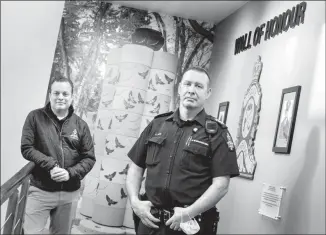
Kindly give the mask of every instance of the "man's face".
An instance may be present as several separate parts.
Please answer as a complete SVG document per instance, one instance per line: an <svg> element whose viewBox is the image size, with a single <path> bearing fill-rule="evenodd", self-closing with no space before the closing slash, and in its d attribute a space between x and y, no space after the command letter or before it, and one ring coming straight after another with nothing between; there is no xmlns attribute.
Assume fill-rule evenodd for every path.
<svg viewBox="0 0 326 235"><path fill-rule="evenodd" d="M54 82L51 87L51 90L49 94L49 98L52 109L56 110L57 111L67 111L69 108L72 102L72 95L71 91L72 91L71 85L67 82Z"/></svg>
<svg viewBox="0 0 326 235"><path fill-rule="evenodd" d="M191 70L187 72L186 72L183 77L179 85L178 89L178 93L180 97L180 107L181 105L187 109L192 109L201 108L203 107L205 102L209 97L211 93L211 88L209 88L209 79L206 74L201 72Z"/></svg>

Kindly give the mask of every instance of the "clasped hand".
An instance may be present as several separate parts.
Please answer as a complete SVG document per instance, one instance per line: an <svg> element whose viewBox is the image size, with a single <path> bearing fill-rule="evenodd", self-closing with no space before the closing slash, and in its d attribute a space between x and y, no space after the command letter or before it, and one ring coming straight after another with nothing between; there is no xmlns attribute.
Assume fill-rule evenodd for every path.
<svg viewBox="0 0 326 235"><path fill-rule="evenodd" d="M172 230L176 230L181 231L180 224L182 222L186 222L190 219L189 214L189 213L186 208L176 207L174 209L174 213L172 217L166 222L166 226L169 226ZM186 217L187 214L189 218Z"/></svg>
<svg viewBox="0 0 326 235"><path fill-rule="evenodd" d="M160 222L159 218L155 218L150 212L152 206L153 208L153 204L149 201L138 201L133 207L133 209L135 213L141 220L144 225L148 227L155 228L160 228L153 222ZM185 222L190 219L187 219L184 218L188 213L186 208L176 207L175 206L173 216L167 221L165 225L170 227L171 229L181 231L180 224L181 222Z"/></svg>
<svg viewBox="0 0 326 235"><path fill-rule="evenodd" d="M54 166L54 168L50 170L51 179L57 182L59 182L68 181L70 177L68 171L62 168L56 166L55 168Z"/></svg>
<svg viewBox="0 0 326 235"><path fill-rule="evenodd" d="M138 201L138 202L134 204L132 208L133 208L134 213L139 217L144 225L148 227L155 228L160 228L153 222L160 222L160 220L152 215L150 211L153 204L149 201Z"/></svg>

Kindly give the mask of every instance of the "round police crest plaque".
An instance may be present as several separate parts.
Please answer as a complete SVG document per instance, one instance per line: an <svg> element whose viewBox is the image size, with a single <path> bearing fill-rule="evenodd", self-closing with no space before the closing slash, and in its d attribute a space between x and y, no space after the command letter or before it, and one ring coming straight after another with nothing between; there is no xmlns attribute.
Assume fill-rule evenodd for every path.
<svg viewBox="0 0 326 235"><path fill-rule="evenodd" d="M261 57L259 56L257 61L255 64L253 72L253 79L247 90L243 100L242 107L237 134L236 143L236 148L237 160L239 168L240 173L240 177L248 178L249 179L253 179L257 163L255 159L254 152L254 144L259 118L259 114L261 106L261 99L262 95L261 91L261 87L259 83L260 73L261 75L262 66Z"/></svg>

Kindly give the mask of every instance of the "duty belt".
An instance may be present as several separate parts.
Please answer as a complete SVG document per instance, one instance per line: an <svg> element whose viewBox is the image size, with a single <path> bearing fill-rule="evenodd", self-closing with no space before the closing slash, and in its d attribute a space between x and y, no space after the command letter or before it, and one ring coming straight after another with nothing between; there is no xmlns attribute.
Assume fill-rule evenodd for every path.
<svg viewBox="0 0 326 235"><path fill-rule="evenodd" d="M151 210L151 214L155 217L159 219L161 223L165 224L173 215L174 214L174 210L173 209L169 209L157 208L153 207ZM205 216L207 216L213 212L217 208L212 208L208 210L207 211L200 214L194 217L198 222L200 222L205 219ZM219 221L219 213L217 210L217 216Z"/></svg>

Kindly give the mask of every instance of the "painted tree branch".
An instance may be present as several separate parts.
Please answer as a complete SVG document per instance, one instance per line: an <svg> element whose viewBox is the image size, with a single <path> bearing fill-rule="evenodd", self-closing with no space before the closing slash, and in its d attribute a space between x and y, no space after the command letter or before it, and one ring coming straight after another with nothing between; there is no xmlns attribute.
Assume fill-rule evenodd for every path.
<svg viewBox="0 0 326 235"><path fill-rule="evenodd" d="M90 48L82 70L80 75L81 79L81 83L79 87L76 100L76 104L78 105L79 109L80 110L84 108L78 104L85 84L85 82L93 68L97 59L98 53L96 53L100 44L101 40L102 30L101 31L103 18L106 12L110 7L112 5L111 3L107 3L101 2L100 9L100 13L98 19L96 19L94 33L95 31L95 38L94 38Z"/></svg>
<svg viewBox="0 0 326 235"><path fill-rule="evenodd" d="M173 53L177 56L178 56L179 48L180 32L180 22L179 18L174 16L175 17L173 17L176 23L175 44L175 53Z"/></svg>
<svg viewBox="0 0 326 235"><path fill-rule="evenodd" d="M163 49L164 52L167 52L167 41L166 28L165 24L160 15L161 14L156 13L158 12L153 12L153 13L156 18L156 20L157 20L161 23L163 31L164 42Z"/></svg>
<svg viewBox="0 0 326 235"><path fill-rule="evenodd" d="M200 25L199 25L197 21L193 20L188 20L191 26L196 32L200 34L204 37L206 37L212 44L214 40L214 34L211 33L212 29L210 30L209 31L204 28ZM213 28L215 29L215 24Z"/></svg>
<svg viewBox="0 0 326 235"><path fill-rule="evenodd" d="M66 78L70 79L69 68L68 57L66 48L65 43L64 34L65 30L65 26L64 17L62 17L61 22L59 34L59 40L61 52L62 64L63 65L62 67L64 71L64 75Z"/></svg>
<svg viewBox="0 0 326 235"><path fill-rule="evenodd" d="M202 37L200 41L197 44L188 58L185 64L183 71L183 73L189 68L190 64L192 61L194 57L198 51L198 50L206 38L204 37Z"/></svg>
<svg viewBox="0 0 326 235"><path fill-rule="evenodd" d="M160 32L162 32L162 34L163 34L160 22L156 14L154 14L156 12L151 13L154 15L155 18Z"/></svg>

